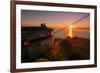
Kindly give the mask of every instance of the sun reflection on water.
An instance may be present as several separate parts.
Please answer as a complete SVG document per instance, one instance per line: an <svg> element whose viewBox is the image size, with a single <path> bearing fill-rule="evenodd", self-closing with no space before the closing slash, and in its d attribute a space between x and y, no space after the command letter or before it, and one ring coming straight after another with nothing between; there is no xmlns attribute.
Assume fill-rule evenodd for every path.
<svg viewBox="0 0 100 73"><path fill-rule="evenodd" d="M73 38L73 27L74 29L73 25L71 25L67 28L69 28L68 36L72 38Z"/></svg>

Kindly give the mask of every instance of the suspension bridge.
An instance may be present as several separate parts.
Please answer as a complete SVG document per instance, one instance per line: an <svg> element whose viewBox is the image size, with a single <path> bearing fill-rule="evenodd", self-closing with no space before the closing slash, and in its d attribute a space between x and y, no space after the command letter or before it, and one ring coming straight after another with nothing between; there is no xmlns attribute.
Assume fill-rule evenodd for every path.
<svg viewBox="0 0 100 73"><path fill-rule="evenodd" d="M69 26L72 25L76 24L88 17L89 17L89 14L85 15L87 16L84 16L77 20L73 22L73 23L66 26L52 33L55 34L56 34L65 29Z"/></svg>

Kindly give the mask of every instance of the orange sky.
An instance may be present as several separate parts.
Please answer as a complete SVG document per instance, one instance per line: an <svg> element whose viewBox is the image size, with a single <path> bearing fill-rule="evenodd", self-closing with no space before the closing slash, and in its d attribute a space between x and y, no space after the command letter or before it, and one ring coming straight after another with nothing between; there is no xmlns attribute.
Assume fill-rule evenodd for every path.
<svg viewBox="0 0 100 73"><path fill-rule="evenodd" d="M32 27L36 26L40 26L41 23L45 22L47 27L53 28L54 30L55 31L56 31L62 28L66 27L67 28L65 29L64 30L60 32L60 35L59 33L55 36L59 36L62 35L62 37L66 37L68 33L66 35L65 33L67 32L63 32L68 30L68 28L73 22L74 22L85 16L89 14L90 13L86 13L72 12L63 12L49 11L43 11L29 10L22 10L21 13L21 22L22 26L27 26L25 27L29 26L33 26ZM77 31L85 30L90 28L90 18L88 15L88 17L81 21L76 24L73 24L74 29ZM85 34L89 33L89 29L88 31L83 33L84 34ZM89 37L89 35L85 35L88 37ZM67 27L65 26L69 26Z"/></svg>

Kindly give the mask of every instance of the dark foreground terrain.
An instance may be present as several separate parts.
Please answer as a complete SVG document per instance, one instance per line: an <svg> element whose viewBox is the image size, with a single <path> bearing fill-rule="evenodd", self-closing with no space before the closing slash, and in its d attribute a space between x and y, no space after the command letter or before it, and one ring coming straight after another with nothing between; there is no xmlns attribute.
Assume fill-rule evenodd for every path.
<svg viewBox="0 0 100 73"><path fill-rule="evenodd" d="M56 38L54 39L53 44L52 46L48 45L48 43L44 43L42 42L47 42L49 41L40 40L36 42L31 42L30 44L29 40L25 40L25 42L23 46L22 44L21 57L21 61L22 63L29 62L37 62L52 61L56 61L71 60L85 60L90 58L90 40L85 38L74 37L74 38L67 37L66 39L62 39Z"/></svg>

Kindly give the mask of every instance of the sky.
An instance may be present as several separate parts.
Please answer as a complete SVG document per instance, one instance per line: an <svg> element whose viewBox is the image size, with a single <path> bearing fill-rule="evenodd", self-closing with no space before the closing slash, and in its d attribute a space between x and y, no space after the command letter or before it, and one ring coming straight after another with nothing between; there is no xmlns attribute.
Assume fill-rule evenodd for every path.
<svg viewBox="0 0 100 73"><path fill-rule="evenodd" d="M68 34L68 28L65 26L69 26L74 22L87 15L89 15L89 13L85 13L73 12L62 12L58 11L60 12L56 11L58 12L54 11L44 11L30 10L21 10L21 24L22 28L24 26L28 27L26 26L40 26L41 23L45 22L47 27L53 28L54 30L54 32L62 28L66 27L67 28L61 31L54 36L56 36L60 38L65 38ZM76 36L87 38L89 38L89 34L90 20L90 16L87 17L81 21L75 24L72 25L74 26L73 30L74 28L73 32L74 34L75 32ZM77 34L78 33L80 34Z"/></svg>

